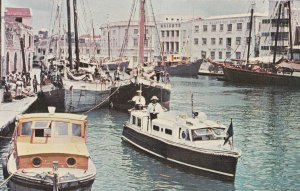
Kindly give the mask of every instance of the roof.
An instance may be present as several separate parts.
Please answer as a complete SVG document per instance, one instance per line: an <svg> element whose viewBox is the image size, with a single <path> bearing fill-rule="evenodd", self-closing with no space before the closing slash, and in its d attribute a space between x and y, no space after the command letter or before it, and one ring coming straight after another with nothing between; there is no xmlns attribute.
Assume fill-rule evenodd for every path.
<svg viewBox="0 0 300 191"><path fill-rule="evenodd" d="M227 15L211 16L203 19L206 20L221 19L239 18L244 17L250 17L250 13L244 13L240 14L235 14ZM264 13L254 13L254 16L259 17L265 17L268 15Z"/></svg>
<svg viewBox="0 0 300 191"><path fill-rule="evenodd" d="M56 120L62 119L69 120L78 120L82 121L87 119L87 116L78 114L62 113L56 113L52 114L48 113L33 113L29 114L24 114L18 115L18 119L20 120L24 119L41 118L46 118Z"/></svg>
<svg viewBox="0 0 300 191"><path fill-rule="evenodd" d="M22 17L29 17L33 16L31 14L31 9L29 8L20 8L10 7L6 7L5 10L5 16L9 16Z"/></svg>
<svg viewBox="0 0 300 191"><path fill-rule="evenodd" d="M34 144L26 142L18 141L23 138L19 137L18 140L17 144L18 156L34 155L43 154L47 154L51 153L56 154L64 154L79 155L89 157L89 153L86 145L84 141L80 142L76 141L70 141L67 145L65 140L64 140L60 142L57 142L49 144L40 144L34 143Z"/></svg>

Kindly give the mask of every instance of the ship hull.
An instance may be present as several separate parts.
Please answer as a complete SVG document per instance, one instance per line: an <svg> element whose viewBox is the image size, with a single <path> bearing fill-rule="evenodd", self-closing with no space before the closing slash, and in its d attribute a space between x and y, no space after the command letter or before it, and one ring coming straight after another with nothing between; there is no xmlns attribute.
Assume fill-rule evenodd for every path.
<svg viewBox="0 0 300 191"><path fill-rule="evenodd" d="M159 99L160 104L167 109L171 108L170 107L170 99L171 93L170 89L159 87L161 86L154 86L150 85L150 86L143 84L138 85L133 83L129 83L131 84L122 85L119 87L115 87L111 89L111 94L109 102L110 102L110 106L115 109L126 111L134 107L134 103L129 101L130 100L137 94L136 91L142 89L142 94L146 101L146 104L150 103L151 101L152 96L157 96ZM142 87L139 86L141 85Z"/></svg>
<svg viewBox="0 0 300 191"><path fill-rule="evenodd" d="M166 62L166 66L157 66L153 69L161 71L165 71L169 73L169 75L174 76L181 76L185 77L192 76L197 76L198 74L198 72L202 63L202 60L197 60L197 61L186 64L176 64L169 66Z"/></svg>
<svg viewBox="0 0 300 191"><path fill-rule="evenodd" d="M95 107L103 107L108 106L109 100L108 98L110 94L110 89L105 89L99 85L96 86L94 83L94 87L88 89L72 87L73 88L55 89L50 89L46 91L41 92L39 96L40 102L46 107L50 106L54 106L58 112L82 112L87 111Z"/></svg>
<svg viewBox="0 0 300 191"><path fill-rule="evenodd" d="M300 77L293 76L287 75L282 75L270 73L262 72L258 72L247 70L231 67L224 67L223 71L224 71L225 80L230 82L241 83L255 84L262 85L284 86L300 87Z"/></svg>
<svg viewBox="0 0 300 191"><path fill-rule="evenodd" d="M199 150L195 149L187 149L182 145L176 144L172 144L170 141L166 142L146 135L136 131L124 125L122 137L123 140L144 151L159 158L180 166L185 168L187 170L191 170L196 171L204 175L212 176L215 178L224 180L233 181L235 177L236 169L238 158L236 157L225 155L219 155L211 153L203 152Z"/></svg>
<svg viewBox="0 0 300 191"><path fill-rule="evenodd" d="M125 69L123 68L127 69L129 65L129 61L124 61L120 62L112 62L102 63L101 68L102 66L102 69L106 70L108 68L110 70L116 70L119 65L120 69L121 70Z"/></svg>

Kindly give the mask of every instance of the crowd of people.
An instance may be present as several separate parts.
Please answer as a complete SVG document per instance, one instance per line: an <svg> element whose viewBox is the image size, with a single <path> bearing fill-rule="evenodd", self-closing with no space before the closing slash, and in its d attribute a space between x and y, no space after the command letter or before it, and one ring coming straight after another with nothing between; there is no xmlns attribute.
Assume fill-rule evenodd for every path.
<svg viewBox="0 0 300 191"><path fill-rule="evenodd" d="M5 90L4 95L4 100L5 102L9 102L13 100L14 99L21 99L27 96L31 96L35 93L37 93L37 86L38 84L35 75L33 79L31 79L30 73L22 73L12 72L6 76L2 78L1 82L1 86L6 89Z"/></svg>

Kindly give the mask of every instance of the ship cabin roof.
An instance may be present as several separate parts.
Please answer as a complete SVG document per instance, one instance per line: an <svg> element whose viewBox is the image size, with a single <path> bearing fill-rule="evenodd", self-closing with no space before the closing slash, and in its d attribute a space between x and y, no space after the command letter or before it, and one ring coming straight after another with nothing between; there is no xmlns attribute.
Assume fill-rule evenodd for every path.
<svg viewBox="0 0 300 191"><path fill-rule="evenodd" d="M17 149L18 156L24 156L40 154L62 154L83 156L88 157L89 155L86 144L86 122L87 116L83 115L62 113L36 113L34 114L27 114L19 115L17 118L15 137L15 142Z"/></svg>
<svg viewBox="0 0 300 191"><path fill-rule="evenodd" d="M150 122L147 111L131 111L131 117L129 123L137 129L143 129L152 135L168 139L183 139L187 141L212 140L223 140L226 136L226 127L220 123L212 121L207 119L205 114L194 118L188 116L184 114L176 115L170 112L165 112L161 114L158 114L158 118L154 119Z"/></svg>

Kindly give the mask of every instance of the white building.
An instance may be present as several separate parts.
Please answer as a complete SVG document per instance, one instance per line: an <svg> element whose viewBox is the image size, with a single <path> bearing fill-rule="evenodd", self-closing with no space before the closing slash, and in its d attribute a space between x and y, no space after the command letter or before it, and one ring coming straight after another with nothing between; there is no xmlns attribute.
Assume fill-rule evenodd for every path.
<svg viewBox="0 0 300 191"><path fill-rule="evenodd" d="M33 53L34 49L32 26L32 18L31 9L27 8L13 8L7 7L4 14L5 28L5 52L4 56L5 56L4 68L3 73L8 74L13 71L22 73L24 70L24 65L26 68L26 72L30 71L32 68ZM24 43L25 61L25 65L23 64L22 57L20 42L22 38Z"/></svg>
<svg viewBox="0 0 300 191"><path fill-rule="evenodd" d="M109 58L117 58L125 56L135 65L138 63L139 49L139 26L137 21L132 21L128 30L128 21L120 21L116 22L112 22L108 24L110 25L104 24L100 27L101 33L101 54L103 58L111 57ZM151 22L146 22L145 33L145 46L144 58L145 62L151 61L154 57L155 46L157 42L157 38L155 37L156 33L154 26L154 23L150 21ZM110 54L109 51L109 47L110 49Z"/></svg>
<svg viewBox="0 0 300 191"><path fill-rule="evenodd" d="M219 16L210 17L203 19L200 18L190 21L189 22L192 29L192 34L190 38L192 60L200 58L206 58L210 57L212 60L221 61L230 61L230 59L246 59L247 55L250 26L250 13L246 14L239 14ZM258 56L258 48L259 32L261 20L264 15L260 14L254 14L253 21L250 48L250 57Z"/></svg>

